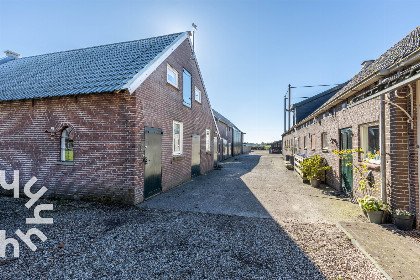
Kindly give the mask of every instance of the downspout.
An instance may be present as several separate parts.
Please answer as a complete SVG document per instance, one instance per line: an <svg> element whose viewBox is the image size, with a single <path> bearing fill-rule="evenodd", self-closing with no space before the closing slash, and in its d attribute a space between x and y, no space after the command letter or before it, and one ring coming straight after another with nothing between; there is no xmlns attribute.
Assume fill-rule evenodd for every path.
<svg viewBox="0 0 420 280"><path fill-rule="evenodd" d="M384 94L383 93L380 97L380 154L381 162L380 166L381 178L381 197L382 201L387 202L386 183L386 155L385 122L385 104L384 100L385 100Z"/></svg>
<svg viewBox="0 0 420 280"><path fill-rule="evenodd" d="M411 117L414 118L414 111L413 107L414 103L413 90L411 84L408 84L409 90L410 91L409 94L411 101ZM413 213L411 205L412 205L411 200L411 180L409 180L409 184L408 188L409 194L409 212L412 213ZM407 159L409 164L408 165L408 174L410 174L410 153L408 153L408 159ZM415 129L414 128L414 119L412 119L411 122L411 130ZM408 150L409 152L409 147L410 143L408 143L407 151ZM415 205L414 208L415 210Z"/></svg>

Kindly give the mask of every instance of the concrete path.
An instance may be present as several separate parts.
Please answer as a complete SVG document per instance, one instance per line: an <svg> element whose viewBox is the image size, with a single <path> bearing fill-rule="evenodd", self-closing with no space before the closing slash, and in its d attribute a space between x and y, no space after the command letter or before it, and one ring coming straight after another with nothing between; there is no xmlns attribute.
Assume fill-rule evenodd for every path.
<svg viewBox="0 0 420 280"><path fill-rule="evenodd" d="M350 241L343 232L336 225L337 221L361 222L366 220L358 206L336 195L334 190L326 186L316 189L307 184L303 184L293 171L286 170L283 159L281 155L270 155L265 151L256 151L249 154L235 157L224 162L222 170L215 170L153 198L139 206L144 209L151 209L185 211L195 213L215 214L264 219L268 222L275 221L318 268L329 279L385 279L382 274Z"/></svg>
<svg viewBox="0 0 420 280"><path fill-rule="evenodd" d="M420 244L413 239L402 236L403 232L398 230L392 225L379 225L368 223L362 223L342 222L340 224L347 233L349 237L353 239L357 246L372 258L376 265L383 269L388 276L393 279L420 279Z"/></svg>
<svg viewBox="0 0 420 280"><path fill-rule="evenodd" d="M334 190L326 186L319 189L311 188L308 184L303 184L293 171L284 169L284 162L281 155L269 154L264 151L255 151L250 154L238 156L225 161L221 170L215 170L207 174L197 177L186 183L143 203L139 206L160 209L174 209L186 211L243 216L248 217L272 218L281 223L296 221L301 222L324 222L334 224L339 221L361 221L365 220L358 206L336 196Z"/></svg>
<svg viewBox="0 0 420 280"><path fill-rule="evenodd" d="M224 162L222 168L197 177L182 185L174 188L145 202L138 206L142 207L188 211L217 214L233 215L240 216L249 217L270 218L270 215L252 191L241 178L245 174L255 170L256 166L260 164L261 158L259 155L243 155Z"/></svg>

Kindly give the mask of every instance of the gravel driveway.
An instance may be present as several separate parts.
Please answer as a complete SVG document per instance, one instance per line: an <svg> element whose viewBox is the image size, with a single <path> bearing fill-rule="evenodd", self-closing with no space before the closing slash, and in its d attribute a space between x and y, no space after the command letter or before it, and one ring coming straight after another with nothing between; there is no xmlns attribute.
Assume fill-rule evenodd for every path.
<svg viewBox="0 0 420 280"><path fill-rule="evenodd" d="M257 152L249 155L241 155L224 163L224 168L199 177L152 199L138 206L124 206L106 205L76 201L53 201L55 208L51 215L54 219L54 225L37 226L49 239L43 243L33 238L39 250L32 252L21 242L20 258L11 258L10 247L6 259L0 259L0 279L384 279L376 269L351 243L335 225L338 220L359 220L363 218L355 205L335 197L330 189L319 190L300 183L294 173L285 170L280 156ZM26 200L0 197L1 230L6 230L9 238L19 228L25 232L25 218L31 215L23 209Z"/></svg>

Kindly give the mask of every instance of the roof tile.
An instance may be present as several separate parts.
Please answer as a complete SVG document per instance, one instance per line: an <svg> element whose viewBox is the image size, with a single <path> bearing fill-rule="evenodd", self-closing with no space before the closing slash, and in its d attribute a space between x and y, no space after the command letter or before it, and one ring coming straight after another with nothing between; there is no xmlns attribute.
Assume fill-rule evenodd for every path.
<svg viewBox="0 0 420 280"><path fill-rule="evenodd" d="M49 96L58 96L107 92L120 89L152 60L183 33L177 33L169 35L139 40L106 45L34 56L11 60L0 64L0 101L39 98Z"/></svg>

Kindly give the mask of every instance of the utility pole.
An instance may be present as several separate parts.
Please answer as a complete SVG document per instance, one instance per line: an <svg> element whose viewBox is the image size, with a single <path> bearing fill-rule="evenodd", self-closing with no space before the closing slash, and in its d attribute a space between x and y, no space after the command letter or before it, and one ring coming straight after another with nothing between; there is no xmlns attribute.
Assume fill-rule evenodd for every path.
<svg viewBox="0 0 420 280"><path fill-rule="evenodd" d="M286 118L287 116L286 114L287 110L286 107L287 109L286 104L287 100L287 96L285 93L284 98L284 132L288 131L287 130L286 125L286 120L287 122Z"/></svg>
<svg viewBox="0 0 420 280"><path fill-rule="evenodd" d="M288 88L288 130L290 129L291 125L291 109L290 111L291 107L291 86L289 83Z"/></svg>

